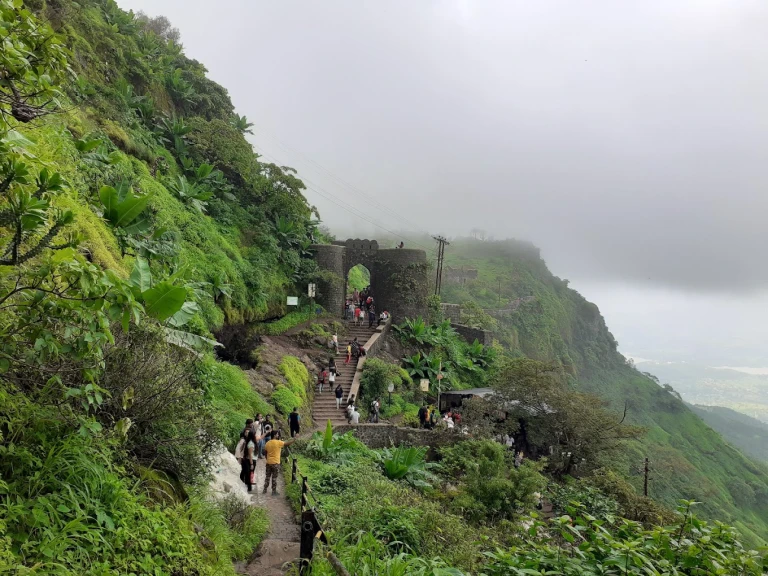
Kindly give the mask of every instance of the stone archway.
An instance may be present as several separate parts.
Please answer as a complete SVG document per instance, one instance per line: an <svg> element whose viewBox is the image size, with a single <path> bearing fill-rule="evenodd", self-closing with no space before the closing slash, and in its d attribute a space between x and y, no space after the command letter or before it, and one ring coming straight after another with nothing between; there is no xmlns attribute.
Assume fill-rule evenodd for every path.
<svg viewBox="0 0 768 576"><path fill-rule="evenodd" d="M428 288L426 251L418 249L380 249L376 240L349 239L343 242L337 241L328 245L314 245L310 248L315 252L315 259L323 275L318 284L317 301L330 312L342 315L345 300L347 279L350 269L360 263L370 271L372 292L377 304L377 310L388 310L398 322L407 317L412 318L419 316L426 317Z"/></svg>

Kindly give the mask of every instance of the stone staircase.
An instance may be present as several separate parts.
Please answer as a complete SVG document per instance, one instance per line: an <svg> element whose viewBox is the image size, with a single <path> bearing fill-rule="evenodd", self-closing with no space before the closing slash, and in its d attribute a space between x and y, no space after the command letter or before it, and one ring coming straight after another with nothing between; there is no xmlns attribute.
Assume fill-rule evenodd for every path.
<svg viewBox="0 0 768 576"><path fill-rule="evenodd" d="M356 326L352 323L348 324L349 335L339 338L339 354L335 356L336 367L339 373L333 387L325 386L322 394L318 393L316 387L312 411L313 419L318 426L324 427L329 418L332 425L347 424L345 410L350 390L356 370L357 364L356 359L352 359L349 364L345 364L347 343L357 338L359 344L363 347L376 330L373 328L369 329L366 322L363 326ZM344 395L342 401L342 408L337 410L334 390L338 383L342 384Z"/></svg>

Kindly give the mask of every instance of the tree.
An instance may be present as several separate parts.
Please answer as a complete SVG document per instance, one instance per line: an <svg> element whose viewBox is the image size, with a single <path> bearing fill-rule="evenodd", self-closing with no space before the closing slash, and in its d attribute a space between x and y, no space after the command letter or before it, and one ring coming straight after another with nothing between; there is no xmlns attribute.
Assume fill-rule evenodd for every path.
<svg viewBox="0 0 768 576"><path fill-rule="evenodd" d="M236 128L239 131L244 134L254 134L250 128L254 125L248 122L246 116L241 116L234 114L231 120L232 126Z"/></svg>
<svg viewBox="0 0 768 576"><path fill-rule="evenodd" d="M496 393L492 401L503 409L516 432L516 445L528 455L534 457L547 457L549 470L556 475L569 474L577 464L582 468L595 468L620 446L622 440L640 436L642 428L625 425L626 406L622 415L608 410L605 402L594 396L574 391L567 386L559 369L544 363L526 358L504 359L492 383Z"/></svg>
<svg viewBox="0 0 768 576"><path fill-rule="evenodd" d="M2 42L0 53L0 114L7 125L9 113L15 120L26 123L60 108L58 84L71 70L67 61L67 51L62 42L49 26L39 20L17 0L0 0L0 38Z"/></svg>

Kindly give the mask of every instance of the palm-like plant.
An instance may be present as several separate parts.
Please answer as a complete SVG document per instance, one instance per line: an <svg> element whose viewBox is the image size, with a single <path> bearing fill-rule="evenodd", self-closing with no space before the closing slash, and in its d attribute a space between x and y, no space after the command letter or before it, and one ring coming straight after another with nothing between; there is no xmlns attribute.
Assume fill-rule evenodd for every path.
<svg viewBox="0 0 768 576"><path fill-rule="evenodd" d="M430 343L432 336L432 329L420 316L415 319L406 319L400 326L395 326L395 330L409 341L421 345Z"/></svg>
<svg viewBox="0 0 768 576"><path fill-rule="evenodd" d="M206 204L209 199L213 197L213 192L208 188L199 184L189 182L185 176L180 176L175 180L169 181L168 188L174 193L184 202L188 204L201 213L206 212Z"/></svg>
<svg viewBox="0 0 768 576"><path fill-rule="evenodd" d="M244 134L253 134L252 130L250 129L253 125L253 123L249 123L246 116L241 116L234 114L231 119L231 125L239 131Z"/></svg>
<svg viewBox="0 0 768 576"><path fill-rule="evenodd" d="M425 488L431 488L431 483L438 478L430 471L438 465L426 462L427 447L410 447L400 446L394 449L385 449L377 456L386 476L393 480L404 479L413 486Z"/></svg>

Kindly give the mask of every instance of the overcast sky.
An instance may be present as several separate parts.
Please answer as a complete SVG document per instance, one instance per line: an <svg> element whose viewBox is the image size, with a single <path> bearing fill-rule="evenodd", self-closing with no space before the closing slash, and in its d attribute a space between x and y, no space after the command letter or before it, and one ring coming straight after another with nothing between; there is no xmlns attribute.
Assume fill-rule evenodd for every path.
<svg viewBox="0 0 768 576"><path fill-rule="evenodd" d="M768 3L763 0L608 0L280 1L117 0L122 7L167 16L180 30L187 55L206 64L212 78L227 87L239 112L255 123L253 142L268 157L296 167L312 188L306 193L331 229L353 225L376 234L366 218L391 230L421 229L454 237L480 227L497 238L522 237L538 244L551 268L600 306L626 353L719 354L733 346L734 337L750 342L765 336L768 323L768 225ZM754 361L768 366L768 353L751 351ZM720 354L712 364L734 364L734 359Z"/></svg>

